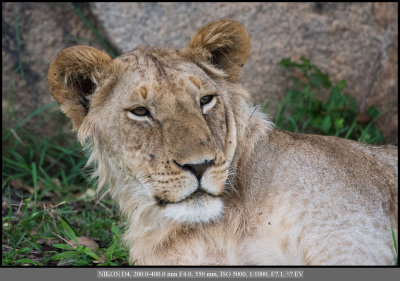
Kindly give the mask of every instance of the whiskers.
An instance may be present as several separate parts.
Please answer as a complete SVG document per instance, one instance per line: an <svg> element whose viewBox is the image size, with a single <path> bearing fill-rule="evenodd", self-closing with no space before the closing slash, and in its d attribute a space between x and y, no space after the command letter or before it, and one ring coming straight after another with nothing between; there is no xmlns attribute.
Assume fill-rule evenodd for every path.
<svg viewBox="0 0 400 281"><path fill-rule="evenodd" d="M157 180L153 178L155 176L152 174L148 174L143 176L137 177L138 180L142 185L151 184L157 183Z"/></svg>
<svg viewBox="0 0 400 281"><path fill-rule="evenodd" d="M237 172L237 169L233 169L232 167L229 167L227 175L227 179L225 183L225 188L223 193L229 195L230 195L233 193L237 195L238 196L240 195L239 192L236 187L237 181L236 179L240 176L242 176L241 174Z"/></svg>
<svg viewBox="0 0 400 281"><path fill-rule="evenodd" d="M146 187L151 190L165 190L164 192L168 190L176 190L173 192L179 192L177 191L186 189L183 185L174 187L173 185L169 186L169 187L165 185L165 179L160 179L157 173L150 173L142 176L137 176L136 178L140 184ZM224 189L222 193L225 196L240 196L240 192L237 188L238 186L237 179L243 177L243 175L239 173L236 167L228 167L227 176L224 186Z"/></svg>

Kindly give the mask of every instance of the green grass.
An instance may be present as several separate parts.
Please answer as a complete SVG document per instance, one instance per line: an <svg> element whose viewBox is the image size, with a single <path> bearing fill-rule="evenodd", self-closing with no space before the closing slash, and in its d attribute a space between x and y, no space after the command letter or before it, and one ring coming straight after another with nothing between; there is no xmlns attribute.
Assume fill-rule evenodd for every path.
<svg viewBox="0 0 400 281"><path fill-rule="evenodd" d="M376 120L382 113L377 110L374 106L370 106L365 112L360 112L357 104L354 98L345 92L346 80L339 81L336 85L332 84L329 74L321 71L317 66L313 65L309 59L302 57L300 62L294 62L287 58L281 60L280 64L284 70L289 79L289 85L284 98L275 117L275 121L276 127L282 129L299 133L311 133L336 136L351 139L370 144L384 144L385 140L383 134L376 124Z"/></svg>
<svg viewBox="0 0 400 281"><path fill-rule="evenodd" d="M123 229L116 206L108 199L103 199L100 203L94 193L94 183L89 180L83 169L86 162L85 155L79 151L83 150L78 144L69 147L60 145L58 140L52 140L38 137L22 126L14 127L15 134L9 134L11 130L3 125L2 188L3 195L2 238L3 265L122 265L127 264L128 256L127 249L119 242ZM77 242L77 237L84 237L97 243L99 247L95 251L81 245L74 249L68 242ZM40 114L46 114L46 110L42 110ZM8 136L5 144L5 136Z"/></svg>
<svg viewBox="0 0 400 281"><path fill-rule="evenodd" d="M391 229L392 235L393 243L396 255L395 260L395 265L398 265L398 250L397 243L393 227L391 225Z"/></svg>

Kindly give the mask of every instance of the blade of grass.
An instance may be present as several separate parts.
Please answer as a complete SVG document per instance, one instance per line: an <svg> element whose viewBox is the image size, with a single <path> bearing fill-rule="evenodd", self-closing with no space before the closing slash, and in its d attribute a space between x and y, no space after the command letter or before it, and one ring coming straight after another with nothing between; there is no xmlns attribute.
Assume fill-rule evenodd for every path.
<svg viewBox="0 0 400 281"><path fill-rule="evenodd" d="M14 130L22 126L27 122L37 115L48 109L53 107L57 105L59 103L55 102L53 102L51 103L46 105L35 110L30 114L23 119L15 125L12 129L14 129ZM3 142L9 138L10 134L12 134L10 130L3 139Z"/></svg>
<svg viewBox="0 0 400 281"><path fill-rule="evenodd" d="M13 155L16 161L22 164L23 163L25 163L25 159L24 158L21 154L14 150L10 150L9 153L12 154L12 157Z"/></svg>
<svg viewBox="0 0 400 281"><path fill-rule="evenodd" d="M12 220L12 216L13 212L11 205L9 207L8 217L10 221ZM11 188L9 187L8 199L10 204L11 204Z"/></svg>
<svg viewBox="0 0 400 281"><path fill-rule="evenodd" d="M375 121L381 114L382 113L380 113L371 120L361 133L359 139L363 139L365 136L365 135L368 131Z"/></svg>
<svg viewBox="0 0 400 281"><path fill-rule="evenodd" d="M18 135L15 131L15 130L11 128L10 131L18 142L23 145L25 145L25 144Z"/></svg>
<svg viewBox="0 0 400 281"><path fill-rule="evenodd" d="M27 258L25 258L17 260L18 261L14 264L16 265L29 264L37 265L37 262L31 259Z"/></svg>
<svg viewBox="0 0 400 281"><path fill-rule="evenodd" d="M75 250L75 248L70 245L66 244L54 244L51 246L58 248L58 249L67 250Z"/></svg>
<svg viewBox="0 0 400 281"><path fill-rule="evenodd" d="M301 130L301 133L305 133L306 128L311 121L313 119L309 118L303 123Z"/></svg>
<svg viewBox="0 0 400 281"><path fill-rule="evenodd" d="M335 133L335 136L338 136L343 133L347 131L348 131L349 127L347 126L345 126L345 127L339 130Z"/></svg>
<svg viewBox="0 0 400 281"><path fill-rule="evenodd" d="M79 256L79 252L75 251L66 251L61 253L60 253L53 256L52 255L52 259L56 260L69 259L77 259Z"/></svg>
<svg viewBox="0 0 400 281"><path fill-rule="evenodd" d="M37 173L36 163L32 163L32 176L34 188L34 200L33 198L34 203L32 211L32 214L36 213L37 199L38 188L37 181L38 178Z"/></svg>
<svg viewBox="0 0 400 281"><path fill-rule="evenodd" d="M347 132L345 136L343 137L346 139L347 139L351 136L352 132L354 129L358 120L358 117L354 118L354 119L350 128Z"/></svg>
<svg viewBox="0 0 400 281"><path fill-rule="evenodd" d="M295 120L291 117L288 117L287 120L292 124L294 128L294 132L298 133L299 132L298 127Z"/></svg>
<svg viewBox="0 0 400 281"><path fill-rule="evenodd" d="M395 249L396 251L396 255L398 252L397 244L396 240L394 230L392 226L391 225L392 236L394 244Z"/></svg>
<svg viewBox="0 0 400 281"><path fill-rule="evenodd" d="M13 179L13 176L9 175L11 176L9 176L4 180L2 180L2 191L4 191L4 189L8 182Z"/></svg>
<svg viewBox="0 0 400 281"><path fill-rule="evenodd" d="M21 245L20 244L25 237L27 233L27 231L24 231L20 238L15 244L15 246Z"/></svg>
<svg viewBox="0 0 400 281"><path fill-rule="evenodd" d="M81 19L86 25L87 27L93 31L112 58L115 58L117 55L117 53L111 46L104 36L102 36L94 26L87 18L82 12L81 10L76 7L75 6L73 3L68 3L68 4L73 10Z"/></svg>
<svg viewBox="0 0 400 281"><path fill-rule="evenodd" d="M64 169L61 170L61 175L62 181L64 185L64 189L65 187L68 191L69 190L69 186L70 187L67 179L65 175Z"/></svg>
<svg viewBox="0 0 400 281"><path fill-rule="evenodd" d="M76 244L80 244L79 243L75 234L71 227L64 221L66 220L60 219L61 223L69 238L75 242Z"/></svg>
<svg viewBox="0 0 400 281"><path fill-rule="evenodd" d="M281 119L283 119L282 114L282 112L286 104L289 100L290 99L288 95L287 95L282 102L279 109L278 110L276 114L275 121L276 127L279 128L281 127Z"/></svg>
<svg viewBox="0 0 400 281"><path fill-rule="evenodd" d="M43 149L41 150L41 154L38 167L41 168L43 164L44 159L48 148L47 143L47 139L44 139L43 144Z"/></svg>
<svg viewBox="0 0 400 281"><path fill-rule="evenodd" d="M395 265L398 265L398 249L395 235L394 230L392 224L391 226L392 236L395 250L396 252Z"/></svg>
<svg viewBox="0 0 400 281"><path fill-rule="evenodd" d="M83 248L82 252L94 259L97 260L100 258L92 251L91 250L90 248L83 246L80 247L84 247Z"/></svg>
<svg viewBox="0 0 400 281"><path fill-rule="evenodd" d="M26 174L30 174L31 170L32 169L28 168L23 162L22 164L14 161L8 158L4 157L2 158L3 162L3 165L8 164L12 164L14 166L13 168L18 170L19 167L22 172L25 172L25 176Z"/></svg>

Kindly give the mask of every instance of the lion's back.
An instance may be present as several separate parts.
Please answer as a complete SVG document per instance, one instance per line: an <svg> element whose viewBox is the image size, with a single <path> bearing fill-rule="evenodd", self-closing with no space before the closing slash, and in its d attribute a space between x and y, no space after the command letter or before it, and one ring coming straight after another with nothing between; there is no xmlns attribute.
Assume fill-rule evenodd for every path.
<svg viewBox="0 0 400 281"><path fill-rule="evenodd" d="M261 235L277 241L276 245L281 245L279 249L290 248L302 249L300 257L294 252L286 251L276 254L287 258L289 264L295 262L309 264L390 264L394 254L391 230L392 226L397 238L397 184L398 180L397 169L397 148L392 146L375 147L339 138L321 136L296 134L277 130L273 130L267 139L256 145L260 149L252 154L255 165L250 164L249 169L253 175L250 181L253 187L254 197L262 198L260 204L266 206L264 210L269 222L264 224ZM276 236L270 237L274 232Z"/></svg>

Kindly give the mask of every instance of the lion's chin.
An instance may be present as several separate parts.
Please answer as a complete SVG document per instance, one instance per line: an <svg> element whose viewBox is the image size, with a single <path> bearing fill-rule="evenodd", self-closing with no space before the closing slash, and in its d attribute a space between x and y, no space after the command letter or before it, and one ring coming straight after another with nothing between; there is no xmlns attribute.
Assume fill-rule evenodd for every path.
<svg viewBox="0 0 400 281"><path fill-rule="evenodd" d="M192 199L185 200L179 203L168 204L163 207L162 214L167 217L177 222L182 223L194 224L199 223L208 223L213 221L217 221L220 219L224 209L224 205L221 198L204 194L201 196L197 196Z"/></svg>

